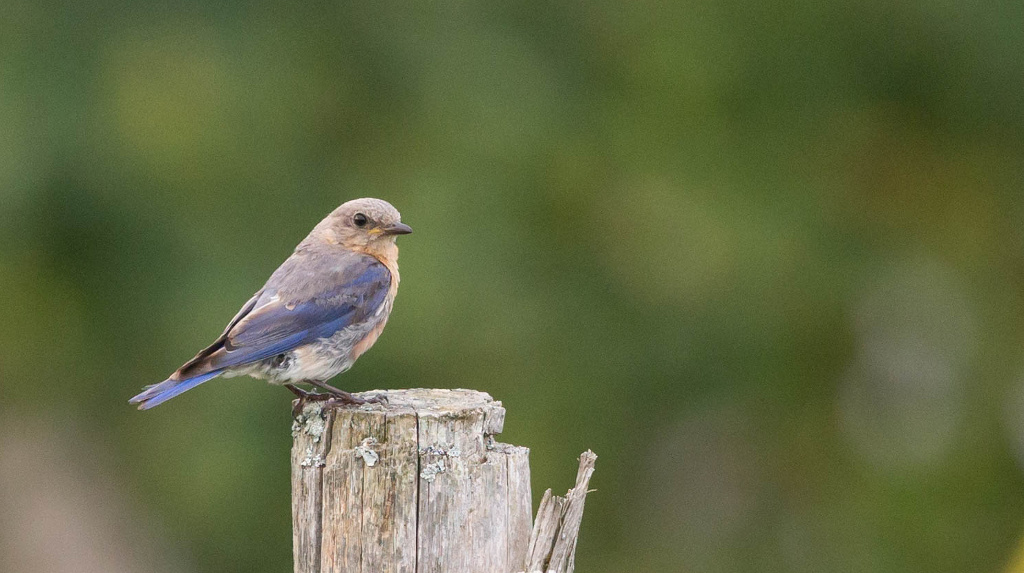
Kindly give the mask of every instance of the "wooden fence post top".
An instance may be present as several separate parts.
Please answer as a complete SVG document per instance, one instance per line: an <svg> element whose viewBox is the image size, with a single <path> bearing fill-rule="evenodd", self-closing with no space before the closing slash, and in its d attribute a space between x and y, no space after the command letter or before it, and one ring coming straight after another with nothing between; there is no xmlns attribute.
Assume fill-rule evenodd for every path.
<svg viewBox="0 0 1024 573"><path fill-rule="evenodd" d="M485 407L492 404L501 405L500 401L495 401L488 393L470 389L445 389L413 388L394 390L375 390L359 393L359 397L368 398L375 395L383 395L387 397L388 403L380 406L384 408L395 407L411 407L415 409L440 410L460 410L477 407Z"/></svg>
<svg viewBox="0 0 1024 573"><path fill-rule="evenodd" d="M377 390L360 393L356 396L367 398L377 395L387 396L388 403L384 405L373 404L361 406L357 408L382 408L386 411L391 410L410 409L419 414L438 416L459 416L477 412L483 415L484 421L483 433L487 435L500 434L503 428L505 411L501 401L495 401L488 393L469 389L430 389L417 388L385 391Z"/></svg>
<svg viewBox="0 0 1024 573"><path fill-rule="evenodd" d="M325 408L323 402L308 402L293 424L292 477L294 573L516 573L524 571L571 573L584 501L596 458L590 451L583 453L575 487L563 499L546 491L531 538L531 492L528 448L495 442L494 436L504 429L505 407L485 392L463 389L407 389L360 393L361 398L384 394L388 402Z"/></svg>
<svg viewBox="0 0 1024 573"><path fill-rule="evenodd" d="M482 573L505 573L524 569L532 518L529 482L528 449L497 443L493 437L504 429L505 409L487 393L463 389L408 389L364 392L358 397L385 396L388 402L325 408L323 402L308 402L293 424L292 475L293 501L293 537L296 573L325 573L349 571L440 573L451 571Z"/></svg>

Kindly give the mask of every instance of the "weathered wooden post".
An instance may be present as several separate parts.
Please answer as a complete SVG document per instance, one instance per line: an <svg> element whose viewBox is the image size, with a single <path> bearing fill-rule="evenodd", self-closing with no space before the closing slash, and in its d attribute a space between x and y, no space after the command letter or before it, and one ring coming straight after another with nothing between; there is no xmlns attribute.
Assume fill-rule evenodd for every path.
<svg viewBox="0 0 1024 573"><path fill-rule="evenodd" d="M495 442L493 436L502 432L505 409L485 393L468 390L415 390L387 391L388 404L343 407L324 410L319 403L308 404L293 426L292 477L294 573L389 572L430 573L509 573L525 570L531 541L531 497L528 449Z"/></svg>

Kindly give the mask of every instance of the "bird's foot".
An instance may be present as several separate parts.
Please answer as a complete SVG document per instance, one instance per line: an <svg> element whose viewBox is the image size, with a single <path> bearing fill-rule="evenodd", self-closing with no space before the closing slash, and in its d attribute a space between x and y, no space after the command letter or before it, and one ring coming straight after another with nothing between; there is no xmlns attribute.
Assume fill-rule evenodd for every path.
<svg viewBox="0 0 1024 573"><path fill-rule="evenodd" d="M328 408L349 405L380 404L386 406L388 402L386 396L382 394L373 395L367 398L358 397L343 391L331 396L324 405Z"/></svg>
<svg viewBox="0 0 1024 573"><path fill-rule="evenodd" d="M390 403L386 394L376 394L366 399L367 403L373 403L382 405L386 406Z"/></svg>
<svg viewBox="0 0 1024 573"><path fill-rule="evenodd" d="M328 392L330 396L325 405L327 408L346 405L361 405L369 403L373 403L387 405L387 399L385 395L375 395L368 398L357 397L350 393L325 383L316 381L309 381L312 385Z"/></svg>
<svg viewBox="0 0 1024 573"><path fill-rule="evenodd" d="M293 418L297 418L302 412L308 402L322 401L327 402L332 398L332 394L323 394L304 390L292 384L285 384L285 387L299 398L293 400L293 405L292 410Z"/></svg>

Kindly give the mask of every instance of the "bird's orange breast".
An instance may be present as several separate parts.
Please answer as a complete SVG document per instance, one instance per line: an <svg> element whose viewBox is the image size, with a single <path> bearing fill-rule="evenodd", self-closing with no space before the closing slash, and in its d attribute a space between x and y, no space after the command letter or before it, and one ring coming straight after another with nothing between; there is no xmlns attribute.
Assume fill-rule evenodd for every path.
<svg viewBox="0 0 1024 573"><path fill-rule="evenodd" d="M351 352L351 360L355 360L372 347L382 332L387 321L386 315L365 337L354 345Z"/></svg>

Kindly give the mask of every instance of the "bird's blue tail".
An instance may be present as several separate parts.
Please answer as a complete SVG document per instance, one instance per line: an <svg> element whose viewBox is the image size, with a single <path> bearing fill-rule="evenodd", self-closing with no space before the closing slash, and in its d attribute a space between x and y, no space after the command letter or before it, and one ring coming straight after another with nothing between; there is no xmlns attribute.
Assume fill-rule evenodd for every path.
<svg viewBox="0 0 1024 573"><path fill-rule="evenodd" d="M182 380L175 380L169 379L157 384L149 386L141 393L130 399L129 403L138 405L140 410L150 409L188 390L221 374L223 370L216 370L211 372Z"/></svg>

